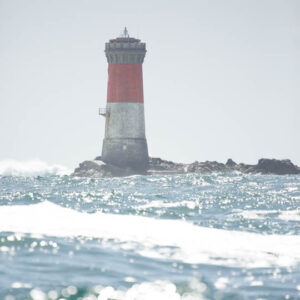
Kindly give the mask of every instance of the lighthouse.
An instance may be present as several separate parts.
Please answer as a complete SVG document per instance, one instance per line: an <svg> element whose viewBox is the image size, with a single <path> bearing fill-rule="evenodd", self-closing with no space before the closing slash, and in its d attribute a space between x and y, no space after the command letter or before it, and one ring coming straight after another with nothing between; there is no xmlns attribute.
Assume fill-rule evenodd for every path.
<svg viewBox="0 0 300 300"><path fill-rule="evenodd" d="M99 113L105 117L105 136L103 141L102 154L102 160L106 163L122 168L127 168L142 173L146 171L148 167L148 149L145 134L144 100L143 91L143 75L142 66L146 52L146 44L135 38L129 36L126 26L121 37L109 40L105 45L105 52L108 63L108 74L107 101L105 109L100 109Z"/></svg>

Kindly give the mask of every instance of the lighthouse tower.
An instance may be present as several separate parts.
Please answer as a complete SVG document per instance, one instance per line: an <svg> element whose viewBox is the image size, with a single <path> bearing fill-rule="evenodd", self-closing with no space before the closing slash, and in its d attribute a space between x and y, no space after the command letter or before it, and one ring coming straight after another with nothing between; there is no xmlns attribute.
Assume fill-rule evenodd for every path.
<svg viewBox="0 0 300 300"><path fill-rule="evenodd" d="M125 26L122 36L111 40L105 44L105 52L108 63L108 77L107 100L106 109L100 110L100 114L106 117L105 133L105 137L103 141L102 156L102 160L107 163L123 168L128 168L140 172L146 171L148 166L148 149L145 134L144 106L143 89L143 81L142 66L146 52L145 44L138 39L130 37Z"/></svg>

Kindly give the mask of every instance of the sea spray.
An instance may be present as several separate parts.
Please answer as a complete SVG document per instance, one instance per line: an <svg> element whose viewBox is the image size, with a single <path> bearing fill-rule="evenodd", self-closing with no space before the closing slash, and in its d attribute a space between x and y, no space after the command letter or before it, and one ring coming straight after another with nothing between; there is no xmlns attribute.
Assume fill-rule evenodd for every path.
<svg viewBox="0 0 300 300"><path fill-rule="evenodd" d="M30 176L61 175L66 175L72 173L68 168L61 165L55 164L51 165L38 159L29 160L25 161L19 161L10 159L0 161L0 175L5 176Z"/></svg>

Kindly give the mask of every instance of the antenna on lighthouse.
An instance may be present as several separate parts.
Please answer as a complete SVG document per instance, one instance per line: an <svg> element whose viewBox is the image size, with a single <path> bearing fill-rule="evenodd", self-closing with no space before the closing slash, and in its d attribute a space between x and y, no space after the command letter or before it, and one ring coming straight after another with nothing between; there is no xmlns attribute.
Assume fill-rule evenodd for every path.
<svg viewBox="0 0 300 300"><path fill-rule="evenodd" d="M127 27L125 27L122 35L124 38L128 38L129 37L129 33L128 32Z"/></svg>

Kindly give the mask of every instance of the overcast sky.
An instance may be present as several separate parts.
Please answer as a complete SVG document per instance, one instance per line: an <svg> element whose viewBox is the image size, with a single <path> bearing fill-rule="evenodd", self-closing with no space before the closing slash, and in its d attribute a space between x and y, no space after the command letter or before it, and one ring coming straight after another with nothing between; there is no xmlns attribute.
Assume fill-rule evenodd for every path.
<svg viewBox="0 0 300 300"><path fill-rule="evenodd" d="M104 118L97 116L97 108L106 106L107 64L104 52L104 44L111 38L117 37L126 24L131 36L137 37L147 43L147 53L144 64L144 92L146 119L146 133L150 155L182 162L213 160L224 162L230 157L238 162L255 163L260 157L277 158L289 158L300 166L300 0L220 0L168 1L156 0L146 1L136 0L116 1L86 0L0 0L0 160L11 158L21 160L38 158L50 163L58 163L72 167L84 160L100 155L104 133Z"/></svg>

